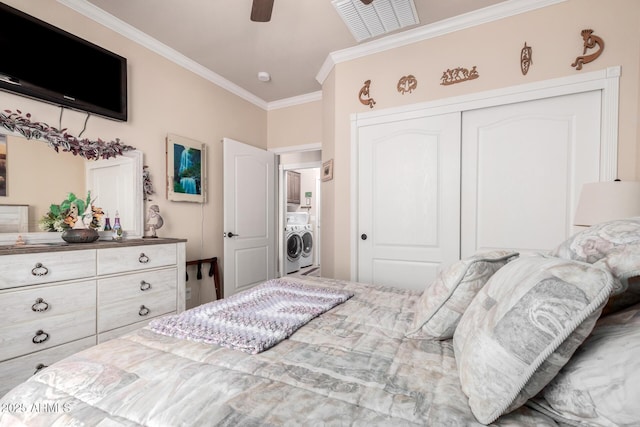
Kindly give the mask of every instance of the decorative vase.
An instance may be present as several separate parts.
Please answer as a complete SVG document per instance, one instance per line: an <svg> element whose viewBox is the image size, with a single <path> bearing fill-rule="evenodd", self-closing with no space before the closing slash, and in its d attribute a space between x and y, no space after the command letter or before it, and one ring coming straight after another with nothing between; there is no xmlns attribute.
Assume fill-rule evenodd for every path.
<svg viewBox="0 0 640 427"><path fill-rule="evenodd" d="M99 234L95 229L89 228L73 228L71 229L67 229L62 232L62 239L69 243L90 243L95 241L99 238Z"/></svg>

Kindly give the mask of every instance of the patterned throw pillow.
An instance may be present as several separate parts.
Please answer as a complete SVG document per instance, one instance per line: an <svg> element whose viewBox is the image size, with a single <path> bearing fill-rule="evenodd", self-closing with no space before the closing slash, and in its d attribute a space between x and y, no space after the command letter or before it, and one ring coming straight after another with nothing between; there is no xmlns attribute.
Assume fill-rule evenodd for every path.
<svg viewBox="0 0 640 427"><path fill-rule="evenodd" d="M410 338L423 338L443 340L452 338L456 327L462 315L480 289L484 286L491 276L508 262L518 256L517 252L499 250L479 253L469 258L455 262L441 272L438 276L425 290L415 307L413 324L406 336Z"/></svg>
<svg viewBox="0 0 640 427"><path fill-rule="evenodd" d="M640 420L640 338L640 305L636 305L626 310L599 320L588 339L582 344L568 363L536 399L526 404L560 421L569 424L611 426L636 426Z"/></svg>
<svg viewBox="0 0 640 427"><path fill-rule="evenodd" d="M572 236L551 252L551 256L591 263L602 262L610 269L616 278L620 280L622 287L616 290L616 294L624 291L627 287L627 278L640 274L640 232L640 217L610 221L592 226Z"/></svg>
<svg viewBox="0 0 640 427"><path fill-rule="evenodd" d="M516 409L541 390L554 377L592 330L612 290L614 279L608 271L584 263L545 256L529 256L519 258L500 269L479 292L463 315L454 334L453 343L463 392L468 396L470 408L480 423L490 424L503 414Z"/></svg>

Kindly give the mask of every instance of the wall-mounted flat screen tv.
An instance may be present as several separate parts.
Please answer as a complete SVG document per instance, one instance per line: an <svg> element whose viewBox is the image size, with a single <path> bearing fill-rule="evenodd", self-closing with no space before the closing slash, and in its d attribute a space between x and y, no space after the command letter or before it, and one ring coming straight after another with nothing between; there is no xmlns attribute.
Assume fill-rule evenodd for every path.
<svg viewBox="0 0 640 427"><path fill-rule="evenodd" d="M122 121L127 121L127 63L125 58L4 4L0 3L0 76L0 89L77 110L92 113L109 118ZM0 106L10 110L12 106Z"/></svg>

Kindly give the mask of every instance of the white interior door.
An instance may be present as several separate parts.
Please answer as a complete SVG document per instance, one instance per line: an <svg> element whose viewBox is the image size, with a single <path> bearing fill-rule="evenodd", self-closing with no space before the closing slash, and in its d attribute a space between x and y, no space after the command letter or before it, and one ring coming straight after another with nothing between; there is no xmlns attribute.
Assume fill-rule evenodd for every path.
<svg viewBox="0 0 640 427"><path fill-rule="evenodd" d="M265 280L274 278L276 258L275 253L276 242L275 199L276 190L275 183L275 154L225 137L223 141L224 193L224 278L223 295L227 297L251 287Z"/></svg>
<svg viewBox="0 0 640 427"><path fill-rule="evenodd" d="M436 276L441 266L459 260L460 176L460 112L436 116L407 119L400 117L392 121L358 128L358 281L421 290Z"/></svg>
<svg viewBox="0 0 640 427"><path fill-rule="evenodd" d="M462 230L461 257L467 257L480 250L507 248L523 251L542 251L551 249L572 233L572 220L582 184L600 179L601 91L581 93L463 112L462 173Z"/></svg>

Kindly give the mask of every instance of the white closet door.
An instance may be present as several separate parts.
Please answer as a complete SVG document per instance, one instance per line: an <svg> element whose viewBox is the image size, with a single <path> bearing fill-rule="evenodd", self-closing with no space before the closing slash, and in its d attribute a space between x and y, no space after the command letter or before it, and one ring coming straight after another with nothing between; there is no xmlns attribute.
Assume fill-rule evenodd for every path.
<svg viewBox="0 0 640 427"><path fill-rule="evenodd" d="M358 128L358 279L362 282L389 285L421 291L436 275L441 265L459 260L459 241L460 137L460 112L437 116L393 121Z"/></svg>
<svg viewBox="0 0 640 427"><path fill-rule="evenodd" d="M462 172L461 257L467 257L480 250L508 248L524 251L544 251L553 248L572 233L572 221L582 183L599 180L601 95L600 90L582 93L463 112Z"/></svg>

